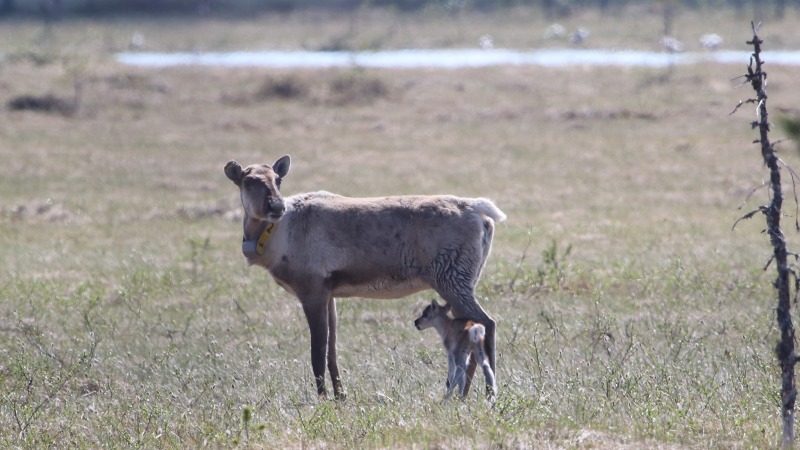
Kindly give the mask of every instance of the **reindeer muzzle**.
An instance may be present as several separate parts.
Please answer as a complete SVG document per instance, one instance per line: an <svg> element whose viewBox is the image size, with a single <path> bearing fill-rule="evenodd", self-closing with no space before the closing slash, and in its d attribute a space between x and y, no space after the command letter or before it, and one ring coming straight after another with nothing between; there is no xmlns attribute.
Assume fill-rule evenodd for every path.
<svg viewBox="0 0 800 450"><path fill-rule="evenodd" d="M281 199L277 199L271 200L267 199L264 203L264 207L265 215L271 219L276 221L282 217L286 210L284 201Z"/></svg>

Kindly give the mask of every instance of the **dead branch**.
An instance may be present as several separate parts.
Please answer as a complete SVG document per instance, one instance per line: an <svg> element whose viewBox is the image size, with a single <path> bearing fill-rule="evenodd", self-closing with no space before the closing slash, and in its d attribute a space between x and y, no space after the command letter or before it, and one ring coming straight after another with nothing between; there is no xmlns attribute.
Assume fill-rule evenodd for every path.
<svg viewBox="0 0 800 450"><path fill-rule="evenodd" d="M747 213L742 216L736 220L732 227L733 231L737 225L740 221L745 220L752 218L755 214L759 212L766 213L766 207L760 205L759 209L754 210Z"/></svg>
<svg viewBox="0 0 800 450"><path fill-rule="evenodd" d="M761 58L761 46L763 42L758 35L759 25L751 22L754 38L746 43L754 47L743 83L749 82L757 97L744 103L756 103L756 119L750 125L759 132L759 138L753 141L760 145L763 161L770 174L769 184L771 196L769 204L742 216L736 223L761 211L764 215L767 223L766 232L769 236L773 252L764 270L774 261L777 273L777 277L774 283L778 298L778 304L775 310L780 334L780 338L775 348L775 353L781 368L781 411L783 423L782 442L783 448L793 448L794 440L794 411L797 396L794 367L798 359L795 350L795 333L791 316L791 279L795 280L795 299L798 286L797 274L790 267L787 260L790 254L787 250L784 235L780 227L784 194L782 188L780 167L789 167L777 157L775 149L768 136L770 129L768 118L766 86L767 86L767 74L763 69L763 62ZM797 205L796 175L791 168L787 168L791 176ZM743 104L741 101L734 112ZM798 228L797 217L794 222Z"/></svg>
<svg viewBox="0 0 800 450"><path fill-rule="evenodd" d="M745 104L754 103L758 102L757 101L756 99L749 99L744 101L740 100L736 106L728 115L732 115L737 112L739 108ZM737 86L737 88L743 85L747 82L744 82Z"/></svg>

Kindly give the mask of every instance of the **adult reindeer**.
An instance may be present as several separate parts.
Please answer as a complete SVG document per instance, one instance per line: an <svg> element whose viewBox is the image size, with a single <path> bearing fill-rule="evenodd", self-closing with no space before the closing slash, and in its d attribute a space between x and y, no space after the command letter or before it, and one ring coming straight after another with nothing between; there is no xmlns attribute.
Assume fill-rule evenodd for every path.
<svg viewBox="0 0 800 450"><path fill-rule="evenodd" d="M337 364L336 330L337 322L335 297L398 298L423 290L433 289L449 304L454 316L483 324L486 329L485 343L491 368L495 372L495 322L478 304L475 287L490 250L496 221L503 221L507 217L491 201L483 198L470 199L451 196L401 196L374 198L350 198L322 191L283 198L279 191L281 180L289 173L290 159L288 155L280 158L272 165L251 165L243 169L236 161L229 161L223 171L239 187L244 213L242 250L249 263L263 266L280 285L300 300L310 329L312 367L319 396L326 396L324 376L326 356L335 396L340 399L344 394ZM475 368L474 363L470 368L470 378Z"/></svg>

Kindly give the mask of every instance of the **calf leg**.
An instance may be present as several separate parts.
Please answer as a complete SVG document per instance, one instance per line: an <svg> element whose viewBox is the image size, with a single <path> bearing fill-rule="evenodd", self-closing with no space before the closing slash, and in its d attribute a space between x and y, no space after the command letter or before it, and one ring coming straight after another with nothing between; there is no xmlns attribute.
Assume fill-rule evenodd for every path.
<svg viewBox="0 0 800 450"><path fill-rule="evenodd" d="M329 333L328 323L328 302L309 302L301 299L310 330L311 342L311 356L312 370L315 378L318 395L322 397L326 397L325 378L325 367Z"/></svg>
<svg viewBox="0 0 800 450"><path fill-rule="evenodd" d="M487 396L493 403L496 399L497 390L494 373L489 364L485 351L485 340L484 343L479 343L476 347L474 355L475 359L481 364L487 388Z"/></svg>
<svg viewBox="0 0 800 450"><path fill-rule="evenodd" d="M466 397L468 391L466 391L467 384L467 376L466 372L468 363L467 359L463 353L459 352L454 357L455 365L456 369L454 378L455 378L454 382L458 388L461 398Z"/></svg>
<svg viewBox="0 0 800 450"><path fill-rule="evenodd" d="M451 396L453 391L456 386L456 380L455 378L457 371L454 355L449 351L447 357L448 359L448 371L447 378L445 399L449 399Z"/></svg>
<svg viewBox="0 0 800 450"><path fill-rule="evenodd" d="M471 358L468 366L466 372L466 378L465 382L464 395L468 395L471 385L472 379L476 370L477 364L475 358Z"/></svg>
<svg viewBox="0 0 800 450"><path fill-rule="evenodd" d="M488 364L484 363L482 366L486 382L487 390L491 391L486 393L493 402L496 398L496 383L494 373L491 369Z"/></svg>
<svg viewBox="0 0 800 450"><path fill-rule="evenodd" d="M337 315L335 299L331 297L329 301L328 312L328 342L327 359L328 367L333 387L335 398L343 400L345 396L344 390L341 381L337 361Z"/></svg>

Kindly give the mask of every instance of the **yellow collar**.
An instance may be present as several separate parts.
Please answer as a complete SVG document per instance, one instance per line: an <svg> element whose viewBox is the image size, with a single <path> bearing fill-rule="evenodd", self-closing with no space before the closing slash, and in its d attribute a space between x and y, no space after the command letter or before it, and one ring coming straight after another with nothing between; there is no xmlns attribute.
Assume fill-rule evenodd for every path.
<svg viewBox="0 0 800 450"><path fill-rule="evenodd" d="M264 254L264 250L266 243L273 232L276 224L274 222L270 222L257 240L243 240L242 245L242 251L245 257L251 258L262 255Z"/></svg>
<svg viewBox="0 0 800 450"><path fill-rule="evenodd" d="M256 251L259 255L263 255L265 245L267 241L271 235L275 227L275 222L270 222L261 235L258 240L256 246Z"/></svg>

